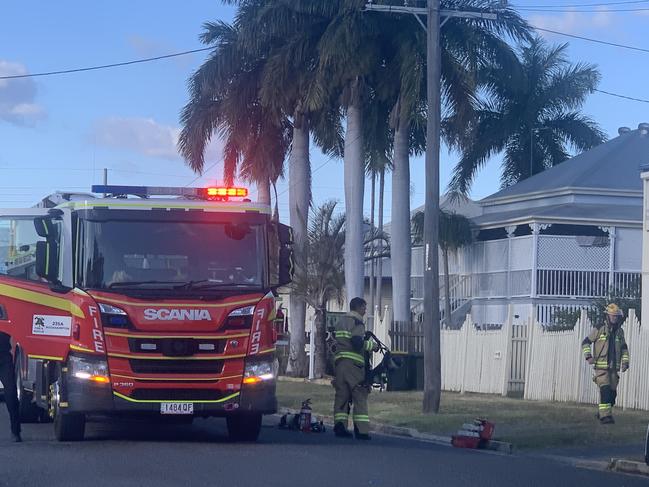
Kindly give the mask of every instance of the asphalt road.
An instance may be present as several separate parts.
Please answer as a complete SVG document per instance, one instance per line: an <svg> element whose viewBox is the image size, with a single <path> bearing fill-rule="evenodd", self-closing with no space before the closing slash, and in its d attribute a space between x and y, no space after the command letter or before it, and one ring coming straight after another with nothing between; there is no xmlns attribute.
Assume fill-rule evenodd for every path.
<svg viewBox="0 0 649 487"><path fill-rule="evenodd" d="M420 442L377 436L368 443L334 438L333 433L311 434L277 430L275 418L268 418L259 442L255 444L228 443L223 419L196 420L192 426L128 422L89 424L84 443L57 443L50 424L24 424L23 444L9 443L8 419L4 404L0 404L0 486L131 487L160 486L260 487L429 486L576 486L647 486L647 479L576 468L550 460L462 450Z"/></svg>

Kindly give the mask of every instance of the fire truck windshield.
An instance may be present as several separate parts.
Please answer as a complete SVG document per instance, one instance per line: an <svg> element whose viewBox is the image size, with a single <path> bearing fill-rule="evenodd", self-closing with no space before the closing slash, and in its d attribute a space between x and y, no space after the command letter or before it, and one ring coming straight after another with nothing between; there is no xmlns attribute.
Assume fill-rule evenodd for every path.
<svg viewBox="0 0 649 487"><path fill-rule="evenodd" d="M91 221L80 219L79 224L79 247L77 255L77 286L87 289L104 289L122 292L130 290L163 290L186 293L214 290L257 288L262 287L265 268L265 244L263 224L190 221L156 221L122 220Z"/></svg>

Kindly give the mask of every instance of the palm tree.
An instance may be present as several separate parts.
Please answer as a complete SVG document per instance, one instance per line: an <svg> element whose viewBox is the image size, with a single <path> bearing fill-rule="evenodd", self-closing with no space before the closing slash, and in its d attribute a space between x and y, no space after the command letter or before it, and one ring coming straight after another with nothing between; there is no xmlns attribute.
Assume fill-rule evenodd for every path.
<svg viewBox="0 0 649 487"><path fill-rule="evenodd" d="M306 259L307 263L307 272L298 274L293 284L295 295L303 298L316 312L316 320L314 324L315 336L315 374L318 378L324 373L326 357L325 338L326 309L329 302L335 300L342 304L344 285L344 215L335 214L337 202L330 200L312 212L312 216L309 226L308 238L309 242Z"/></svg>
<svg viewBox="0 0 649 487"><path fill-rule="evenodd" d="M293 284L295 293L300 296L316 311L316 319L314 324L315 334L315 375L319 377L324 374L326 357L325 336L326 332L325 327L327 305L332 301L337 301L340 305L344 299L345 276L344 271L345 223L346 219L345 214L336 214L337 201L328 201L312 212L312 216L309 224L307 255L305 259L307 263L307 272L299 274ZM364 247L367 260L380 257L372 249L376 241L380 241L387 247L387 241L386 236L371 228L364 233Z"/></svg>
<svg viewBox="0 0 649 487"><path fill-rule="evenodd" d="M409 183L409 156L422 150L425 127L423 116L425 109L425 73L426 37L411 16L403 16L398 22L392 22L393 28L386 27L381 30L389 39L385 42L392 46L386 50L393 56L387 59L387 66L395 75L385 78L393 83L392 96L394 107L391 119L394 130L394 167L392 175L392 268L394 317L395 321L411 321L410 298L410 270L411 260ZM512 40L529 38L529 28L524 20L512 9L502 9L498 21L455 18L448 18L441 31L442 95L444 115L453 117L459 127L470 111L470 101L475 95L477 87L476 74L485 64L506 65L516 59L515 55L507 41ZM490 4L484 0L446 0L442 2L442 8L460 10L482 10ZM424 411L438 411L441 391L426 390L424 397ZM438 378L435 382L439 383L440 370L427 371ZM440 362L433 358L433 363Z"/></svg>
<svg viewBox="0 0 649 487"><path fill-rule="evenodd" d="M300 11L298 2L267 2L260 0L223 0L227 3L239 5L233 28L238 34L232 42L233 49L219 51L221 64L240 63L247 68L256 67L259 83L254 86L244 86L240 88L255 103L233 106L234 113L245 117L251 108L266 114L260 119L272 122L280 128L284 136L283 141L290 141L289 162L289 191L290 221L293 228L297 254L296 273L306 272L306 263L298 260L306 255L308 215L311 198L311 178L309 154L310 130L316 142L326 151L333 154L342 153L340 117L335 105L328 104L326 87L314 82L315 68L318 64L317 41L327 24L321 19ZM306 357L304 351L304 338L306 303L299 295L290 301L290 329L292 338L289 368L294 375L304 375L306 368ZM260 157L256 159L244 159L242 175L262 173L270 166ZM226 167L232 167L230 153L238 154L239 144L226 144ZM254 150L261 155L266 148L278 144L260 136L256 141L265 148ZM209 81L211 70L205 69L207 76L195 81L191 86L198 87ZM204 139L213 127L207 122L199 134L199 139ZM230 78L229 88L238 92L237 81ZM210 105L213 94L207 96L206 105ZM211 64L218 65L219 59L213 59Z"/></svg>
<svg viewBox="0 0 649 487"><path fill-rule="evenodd" d="M521 48L517 62L505 70L494 65L486 66L479 75L483 93L475 102L470 122L448 119L444 129L460 135L450 138L453 146L460 150L461 158L456 166L449 190L463 194L467 193L478 170L492 157L504 152L501 182L504 188L570 158L570 149L580 152L601 144L605 136L596 123L579 111L589 93L593 92L601 77L595 66L581 63L571 64L566 57L567 44L548 46L538 36Z"/></svg>
<svg viewBox="0 0 649 487"><path fill-rule="evenodd" d="M445 291L444 298L445 302L444 313L444 318L447 325L451 324L452 313L450 293L449 258L449 251L455 252L462 247L470 244L473 239L471 221L463 215L452 212L440 210L439 221L439 245L442 252L444 271L444 287ZM424 213L419 211L412 217L412 234L413 244L417 244L421 245L423 241Z"/></svg>
<svg viewBox="0 0 649 487"><path fill-rule="evenodd" d="M282 174L283 164L290 142L289 126L286 120L272 115L270 111L261 106L258 95L262 78L264 59L249 57L240 47L240 29L222 22L204 24L205 31L200 37L203 44L215 46L205 63L192 76L189 83L190 99L181 114L182 128L178 143L180 151L189 166L199 174L203 171L205 162L204 157L205 149L211 138L216 135L224 140L224 180L231 185L239 168L242 178L255 183L258 188L258 200L263 203L270 204L270 185L275 183Z"/></svg>

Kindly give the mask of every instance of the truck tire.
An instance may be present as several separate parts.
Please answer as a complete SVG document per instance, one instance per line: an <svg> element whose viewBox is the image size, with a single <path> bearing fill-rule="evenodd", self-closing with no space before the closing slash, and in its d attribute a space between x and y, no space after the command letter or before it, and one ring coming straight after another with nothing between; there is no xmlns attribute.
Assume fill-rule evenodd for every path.
<svg viewBox="0 0 649 487"><path fill-rule="evenodd" d="M60 385L62 378L60 374L58 380L50 385L50 414L53 419L55 436L58 441L81 441L84 439L86 418L84 414L63 412L60 406L61 396Z"/></svg>
<svg viewBox="0 0 649 487"><path fill-rule="evenodd" d="M15 372L17 396L18 397L20 418L21 423L34 423L38 422L42 411L33 401L33 393L24 389L23 382L22 373L20 365L22 358L17 350L15 364Z"/></svg>
<svg viewBox="0 0 649 487"><path fill-rule="evenodd" d="M59 441L81 441L84 439L85 429L85 415L77 413L58 413L54 419L54 427L56 439Z"/></svg>
<svg viewBox="0 0 649 487"><path fill-rule="evenodd" d="M229 437L232 441L248 441L252 442L257 441L261 430L262 420L262 414L249 414L243 413L239 414L228 415L226 418L227 426Z"/></svg>

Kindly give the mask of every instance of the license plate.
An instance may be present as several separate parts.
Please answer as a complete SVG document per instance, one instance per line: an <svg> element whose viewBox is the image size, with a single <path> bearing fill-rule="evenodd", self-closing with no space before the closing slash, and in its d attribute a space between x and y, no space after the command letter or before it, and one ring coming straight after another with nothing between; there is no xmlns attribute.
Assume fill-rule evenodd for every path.
<svg viewBox="0 0 649 487"><path fill-rule="evenodd" d="M160 404L160 410L161 414L193 414L193 403L180 403L166 402Z"/></svg>

